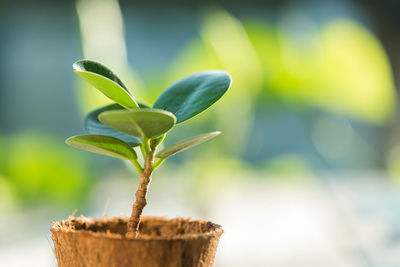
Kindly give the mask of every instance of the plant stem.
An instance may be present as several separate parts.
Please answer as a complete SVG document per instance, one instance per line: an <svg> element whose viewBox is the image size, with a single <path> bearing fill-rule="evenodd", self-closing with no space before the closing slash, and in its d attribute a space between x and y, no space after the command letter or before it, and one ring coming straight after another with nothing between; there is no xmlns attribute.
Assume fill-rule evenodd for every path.
<svg viewBox="0 0 400 267"><path fill-rule="evenodd" d="M143 138L142 141L143 148L146 154L146 155L150 153L151 152L149 140L148 138Z"/></svg>
<svg viewBox="0 0 400 267"><path fill-rule="evenodd" d="M143 144L140 144L140 149L143 156L143 158L145 158L146 152L145 152Z"/></svg>
<svg viewBox="0 0 400 267"><path fill-rule="evenodd" d="M145 159L143 172L140 175L140 179L139 186L136 193L136 200L132 208L132 213L127 226L127 232L126 237L137 237L139 232L139 228L140 220L143 209L147 205L146 197L149 185L151 181L151 175L153 171L153 167L152 166L154 158L154 151L150 151L146 154ZM148 144L148 139L147 142Z"/></svg>
<svg viewBox="0 0 400 267"><path fill-rule="evenodd" d="M153 165L153 171L161 165L165 159L166 158L159 158Z"/></svg>
<svg viewBox="0 0 400 267"><path fill-rule="evenodd" d="M143 171L143 169L139 163L137 159L132 159L131 161L135 167L139 174L141 174Z"/></svg>

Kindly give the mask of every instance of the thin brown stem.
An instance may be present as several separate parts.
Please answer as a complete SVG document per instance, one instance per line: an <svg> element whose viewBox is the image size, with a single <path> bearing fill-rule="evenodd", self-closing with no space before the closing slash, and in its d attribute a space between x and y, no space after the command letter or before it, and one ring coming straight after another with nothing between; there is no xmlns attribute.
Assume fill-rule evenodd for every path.
<svg viewBox="0 0 400 267"><path fill-rule="evenodd" d="M132 213L128 223L126 237L137 237L139 230L139 226L142 212L147 203L146 198L147 193L149 185L151 181L151 175L153 171L152 165L154 158L154 152L152 151L145 156L144 168L143 171L140 175L140 180L138 189L136 193L136 200L132 208Z"/></svg>

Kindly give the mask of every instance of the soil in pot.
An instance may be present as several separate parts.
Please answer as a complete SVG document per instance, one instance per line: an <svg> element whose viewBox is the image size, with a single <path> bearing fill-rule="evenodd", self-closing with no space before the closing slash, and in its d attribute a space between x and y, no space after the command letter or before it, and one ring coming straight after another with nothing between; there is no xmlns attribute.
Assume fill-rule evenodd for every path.
<svg viewBox="0 0 400 267"><path fill-rule="evenodd" d="M218 225L204 220L176 219L169 219L154 217L143 217L140 224L140 234L135 238L125 238L127 227L128 218L118 218L96 219L80 217L54 223L51 230L53 236L55 253L59 267L90 267L94 266L115 267L133 266L137 267L208 266L213 266L214 260L219 239L223 232L222 228Z"/></svg>

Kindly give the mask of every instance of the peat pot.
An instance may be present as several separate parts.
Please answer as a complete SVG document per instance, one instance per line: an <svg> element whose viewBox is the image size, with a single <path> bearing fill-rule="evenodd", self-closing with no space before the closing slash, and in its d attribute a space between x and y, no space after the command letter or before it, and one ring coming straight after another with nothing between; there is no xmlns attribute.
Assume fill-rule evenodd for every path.
<svg viewBox="0 0 400 267"><path fill-rule="evenodd" d="M194 220L178 218L174 219L168 219L156 217L143 217L140 224L140 234L135 238L125 238L127 227L128 218L113 218L95 219L83 217L76 218L72 217L67 220L53 223L51 230L54 243L54 249L59 267L121 267L128 266L143 267L208 266L213 266L215 256L218 243L223 231L219 225L203 220Z"/></svg>

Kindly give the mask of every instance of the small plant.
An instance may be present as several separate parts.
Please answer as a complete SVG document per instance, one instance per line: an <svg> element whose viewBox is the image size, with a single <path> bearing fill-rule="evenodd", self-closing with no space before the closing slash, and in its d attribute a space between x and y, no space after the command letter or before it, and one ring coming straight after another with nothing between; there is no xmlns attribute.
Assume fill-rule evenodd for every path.
<svg viewBox="0 0 400 267"><path fill-rule="evenodd" d="M130 161L135 167L140 176L139 186L136 193L136 200L133 205L132 212L127 228L127 237L137 236L142 212L147 203L146 196L153 171L159 167L166 158L209 140L220 134L218 131L206 133L190 138L158 151L157 150L167 134L174 126L191 118L208 108L214 103L227 91L231 84L231 77L226 71L203 71L186 77L174 83L163 91L151 107L136 101L132 94L115 73L105 66L97 62L86 60L82 60L73 64L74 72L91 84L116 103L108 105L90 112L85 119L85 128L88 134L75 136L68 138L65 143L77 148ZM143 166L139 162L135 147L139 147L144 159Z"/></svg>

